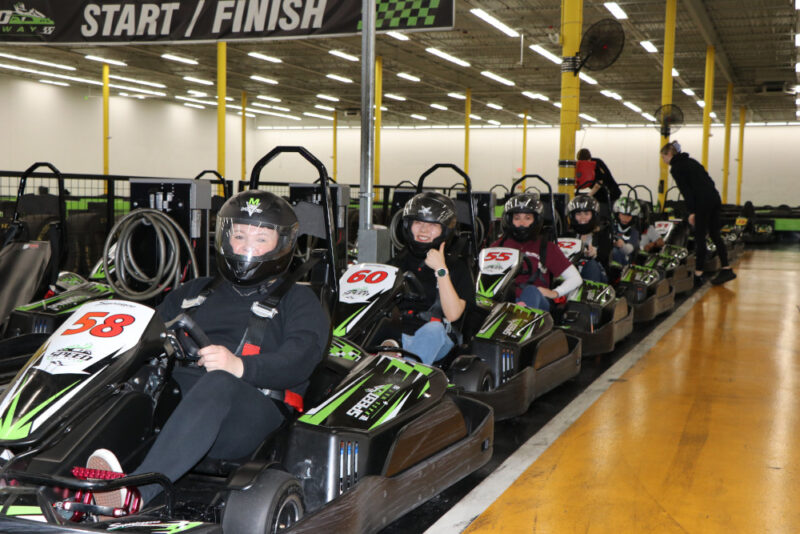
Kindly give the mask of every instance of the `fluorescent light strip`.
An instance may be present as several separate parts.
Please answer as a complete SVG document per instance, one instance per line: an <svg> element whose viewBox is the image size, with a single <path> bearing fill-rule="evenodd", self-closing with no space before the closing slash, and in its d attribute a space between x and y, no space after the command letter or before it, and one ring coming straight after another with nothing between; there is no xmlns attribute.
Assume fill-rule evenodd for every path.
<svg viewBox="0 0 800 534"><path fill-rule="evenodd" d="M128 65L121 61L113 60L97 56L91 55L86 55L84 59L105 63L111 65L126 67Z"/></svg>
<svg viewBox="0 0 800 534"><path fill-rule="evenodd" d="M191 89L186 92L196 97L206 97L209 95L208 94L202 91L192 90Z"/></svg>
<svg viewBox="0 0 800 534"><path fill-rule="evenodd" d="M279 113L271 111L266 111L258 109L245 108L246 111L263 115L275 116L289 119L298 121L303 120L299 117L288 115L283 113ZM234 107L240 108L240 106L229 106Z"/></svg>
<svg viewBox="0 0 800 534"><path fill-rule="evenodd" d="M529 46L531 50L543 56L552 62L560 65L562 63L562 59L554 54L545 49L539 45L534 44Z"/></svg>
<svg viewBox="0 0 800 534"><path fill-rule="evenodd" d="M258 102L253 102L252 105L258 107L262 107L268 109L273 109L273 106L271 105L265 104Z"/></svg>
<svg viewBox="0 0 800 534"><path fill-rule="evenodd" d="M206 109L205 106L197 104L186 102L182 104L185 106L197 109Z"/></svg>
<svg viewBox="0 0 800 534"><path fill-rule="evenodd" d="M245 113L244 115L247 117L252 118L256 118L256 115L251 113ZM237 114L237 115L241 116L242 114L240 110Z"/></svg>
<svg viewBox="0 0 800 534"><path fill-rule="evenodd" d="M332 121L333 117L328 116L310 112L303 112L303 115L316 118Z"/></svg>
<svg viewBox="0 0 800 534"><path fill-rule="evenodd" d="M717 116L716 113L712 111L709 115L711 118L715 118L716 120Z"/></svg>
<svg viewBox="0 0 800 534"><path fill-rule="evenodd" d="M337 50L329 50L329 54L333 55L352 62L359 62L359 57Z"/></svg>
<svg viewBox="0 0 800 534"><path fill-rule="evenodd" d="M0 53L0 57L14 60L24 62L40 65L50 67L71 71L75 71L77 69L74 67L35 59L18 56L11 54L4 53Z"/></svg>
<svg viewBox="0 0 800 534"><path fill-rule="evenodd" d="M436 56L460 66L465 67L471 67L470 63L467 62L449 54L436 48L430 47L425 49L429 53Z"/></svg>
<svg viewBox="0 0 800 534"><path fill-rule="evenodd" d="M397 76L404 79L414 82L419 82L422 80L418 77L404 72L399 72L401 73L397 73Z"/></svg>
<svg viewBox="0 0 800 534"><path fill-rule="evenodd" d="M503 107L497 104L491 103L486 103L487 107L497 110L502 110L503 108Z"/></svg>
<svg viewBox="0 0 800 534"><path fill-rule="evenodd" d="M292 109L288 108L282 106L272 106L272 110L273 109L286 112L290 112L291 110Z"/></svg>
<svg viewBox="0 0 800 534"><path fill-rule="evenodd" d="M161 55L162 58L173 61L191 65L197 65L200 63L194 59L186 58L167 53Z"/></svg>
<svg viewBox="0 0 800 534"><path fill-rule="evenodd" d="M410 39L405 34L394 31L388 31L390 32L386 32L386 35L393 37L395 39L402 41L407 41Z"/></svg>
<svg viewBox="0 0 800 534"><path fill-rule="evenodd" d="M640 41L640 45L648 52L651 53L655 53L658 51L656 47L649 41Z"/></svg>
<svg viewBox="0 0 800 534"><path fill-rule="evenodd" d="M519 37L519 33L508 26L496 18L490 15L481 9L476 8L469 10L472 14L486 22L510 37Z"/></svg>
<svg viewBox="0 0 800 534"><path fill-rule="evenodd" d="M256 98L259 99L268 101L273 102L281 102L281 99L269 96L259 95L257 95Z"/></svg>
<svg viewBox="0 0 800 534"><path fill-rule="evenodd" d="M314 107L318 109L324 110L327 111L331 111L331 112L335 111L335 108L334 107L318 104L317 103Z"/></svg>
<svg viewBox="0 0 800 534"><path fill-rule="evenodd" d="M189 76L185 76L184 75L183 80L187 81L204 85L210 86L215 85L213 81L206 80Z"/></svg>
<svg viewBox="0 0 800 534"><path fill-rule="evenodd" d="M215 106L218 104L214 101L208 100L202 100L194 98L177 95L175 98L182 101L208 106Z"/></svg>
<svg viewBox="0 0 800 534"><path fill-rule="evenodd" d="M249 52L247 56L273 63L282 63L281 59L275 57L269 56L256 52Z"/></svg>
<svg viewBox="0 0 800 534"><path fill-rule="evenodd" d="M121 76L109 74L109 78L126 82L139 84L151 87L160 88L166 88L166 85L159 83L133 79Z"/></svg>
<svg viewBox="0 0 800 534"><path fill-rule="evenodd" d="M112 88L135 92L142 93L153 96L162 96L160 97L168 96L163 92L155 91L129 86L109 83L109 87Z"/></svg>
<svg viewBox="0 0 800 534"><path fill-rule="evenodd" d="M70 84L63 82L41 79L39 82L51 85L61 86L64 87L68 87Z"/></svg>
<svg viewBox="0 0 800 534"><path fill-rule="evenodd" d="M521 93L527 97L536 100L549 101L549 98L539 93L533 93L529 91L525 91Z"/></svg>
<svg viewBox="0 0 800 534"><path fill-rule="evenodd" d="M642 109L638 106L628 101L626 101L622 104L626 107L638 113L642 113Z"/></svg>
<svg viewBox="0 0 800 534"><path fill-rule="evenodd" d="M595 118L589 115L584 113L581 113L580 112L579 117L583 118L588 121L595 123L599 121Z"/></svg>
<svg viewBox="0 0 800 534"><path fill-rule="evenodd" d="M655 122L656 120L654 116L650 114L645 112L640 114L646 119L651 122Z"/></svg>
<svg viewBox="0 0 800 534"><path fill-rule="evenodd" d="M451 92L452 93L448 93L448 96L452 98L462 100L466 100L466 96L463 96L465 95L459 93Z"/></svg>
<svg viewBox="0 0 800 534"><path fill-rule="evenodd" d="M401 96L390 93L385 93L383 96L390 99L398 101L406 101L406 97Z"/></svg>
<svg viewBox="0 0 800 534"><path fill-rule="evenodd" d="M499 121L495 120L488 120L487 122L490 124L497 126L499 126L501 123Z"/></svg>
<svg viewBox="0 0 800 534"><path fill-rule="evenodd" d="M622 98L619 94L609 90L601 90L601 94L609 98L611 98L620 101L622 100Z"/></svg>
<svg viewBox="0 0 800 534"><path fill-rule="evenodd" d="M482 117L479 116L474 114L470 114L469 116L471 119L478 120L482 120Z"/></svg>
<svg viewBox="0 0 800 534"><path fill-rule="evenodd" d="M696 101L696 103L699 107L704 108L705 106L705 102L703 100L700 100Z"/></svg>
<svg viewBox="0 0 800 534"><path fill-rule="evenodd" d="M583 72L579 72L579 78L583 80L587 83L591 85L596 85L598 82L593 78Z"/></svg>
<svg viewBox="0 0 800 534"><path fill-rule="evenodd" d="M694 96L695 94L695 93L692 89L688 88L683 88L682 91L685 94L689 96Z"/></svg>
<svg viewBox="0 0 800 534"><path fill-rule="evenodd" d="M493 73L489 71L483 71L480 73L484 76L500 83L507 86L514 86L515 82L512 81Z"/></svg>
<svg viewBox="0 0 800 534"><path fill-rule="evenodd" d="M562 108L562 106L561 102L553 102L552 105L560 109Z"/></svg>
<svg viewBox="0 0 800 534"><path fill-rule="evenodd" d="M410 117L415 118L415 119L424 121L428 119L425 116L417 114L411 114Z"/></svg>
<svg viewBox="0 0 800 534"><path fill-rule="evenodd" d="M349 84L350 83L354 83L352 79L334 74L327 74L326 77L340 82Z"/></svg>
<svg viewBox="0 0 800 534"><path fill-rule="evenodd" d="M429 107L440 110L445 111L448 109L446 106L434 103L429 105L431 106Z"/></svg>
<svg viewBox="0 0 800 534"><path fill-rule="evenodd" d="M800 34L796 34L795 37L795 45L796 47L800 47Z"/></svg>
<svg viewBox="0 0 800 534"><path fill-rule="evenodd" d="M680 76L678 71L674 68L672 68L672 73L671 71L672 77L678 77Z"/></svg>
<svg viewBox="0 0 800 534"><path fill-rule="evenodd" d="M625 11L615 2L605 2L604 5L608 10L616 19L621 20L627 19L628 17Z"/></svg>
<svg viewBox="0 0 800 534"><path fill-rule="evenodd" d="M0 64L0 68L4 68L10 70L29 73L37 75L50 77L98 86L102 86L104 84L100 81L78 77L54 73L5 64ZM121 89L156 96L167 96L162 92L150 91L150 90L116 84L109 84L110 88Z"/></svg>
<svg viewBox="0 0 800 534"><path fill-rule="evenodd" d="M268 78L257 75L252 75L251 74L250 79L264 83L272 85L278 85L278 81Z"/></svg>
<svg viewBox="0 0 800 534"><path fill-rule="evenodd" d="M340 102L339 98L323 94L317 94L316 97L321 99L326 100L333 102Z"/></svg>

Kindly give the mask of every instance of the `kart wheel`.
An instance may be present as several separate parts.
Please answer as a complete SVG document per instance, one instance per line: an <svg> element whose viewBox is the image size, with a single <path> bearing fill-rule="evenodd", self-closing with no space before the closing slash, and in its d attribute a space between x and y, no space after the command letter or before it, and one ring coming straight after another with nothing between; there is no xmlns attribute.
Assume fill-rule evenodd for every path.
<svg viewBox="0 0 800 534"><path fill-rule="evenodd" d="M302 519L304 512L302 489L298 481L288 473L275 469L268 469L260 474L252 486L245 490L231 490L222 518L224 534L274 534L286 531Z"/></svg>
<svg viewBox="0 0 800 534"><path fill-rule="evenodd" d="M467 391L475 391L484 392L494 390L494 380L490 367L483 361L476 357L467 360L462 360L466 365L462 367L463 364L456 362L451 366L450 379L453 384L462 388Z"/></svg>

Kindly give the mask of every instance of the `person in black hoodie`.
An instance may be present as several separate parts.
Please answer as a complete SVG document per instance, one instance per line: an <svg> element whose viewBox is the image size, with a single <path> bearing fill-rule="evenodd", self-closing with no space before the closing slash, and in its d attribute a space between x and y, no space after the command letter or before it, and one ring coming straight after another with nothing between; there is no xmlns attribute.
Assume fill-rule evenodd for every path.
<svg viewBox="0 0 800 534"><path fill-rule="evenodd" d="M688 221L694 228L694 236L696 251L696 260L695 283L703 284L703 268L706 258L706 234L708 233L717 248L722 268L716 277L711 281L715 286L737 278L728 262L727 251L720 233L721 225L720 215L721 209L721 198L705 168L697 161L689 157L688 153L682 152L677 140L664 145L660 151L663 161L670 166L670 172L685 200L689 212Z"/></svg>

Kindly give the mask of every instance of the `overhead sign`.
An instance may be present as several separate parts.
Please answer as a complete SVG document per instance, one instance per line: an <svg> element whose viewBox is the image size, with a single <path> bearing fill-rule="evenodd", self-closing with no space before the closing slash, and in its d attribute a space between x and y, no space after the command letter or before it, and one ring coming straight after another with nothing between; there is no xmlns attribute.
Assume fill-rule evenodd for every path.
<svg viewBox="0 0 800 534"><path fill-rule="evenodd" d="M79 43L107 43L156 42L281 39L314 36L326 36L358 33L361 28L361 0L178 0L157 2L141 0L98 1L50 0L0 0L0 40L6 44ZM449 29L453 27L455 0L376 0L376 31Z"/></svg>

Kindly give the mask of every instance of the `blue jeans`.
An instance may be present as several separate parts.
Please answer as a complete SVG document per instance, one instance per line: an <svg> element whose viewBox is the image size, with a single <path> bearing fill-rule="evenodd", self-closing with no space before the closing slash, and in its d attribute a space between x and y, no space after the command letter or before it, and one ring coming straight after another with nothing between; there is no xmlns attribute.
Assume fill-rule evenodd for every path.
<svg viewBox="0 0 800 534"><path fill-rule="evenodd" d="M604 283L608 283L608 278L601 264L597 260L589 259L581 266L580 273L583 279L595 282Z"/></svg>
<svg viewBox="0 0 800 534"><path fill-rule="evenodd" d="M550 302L535 285L526 285L515 302L519 303L524 302L526 307L539 309L546 311L550 311Z"/></svg>
<svg viewBox="0 0 800 534"><path fill-rule="evenodd" d="M423 363L429 365L436 361L445 357L454 345L454 341L448 336L444 322L431 321L421 327L413 334L402 334L402 347L407 350L419 356Z"/></svg>
<svg viewBox="0 0 800 534"><path fill-rule="evenodd" d="M612 260L622 265L627 265L630 263L629 256L620 248L615 247L612 252Z"/></svg>

